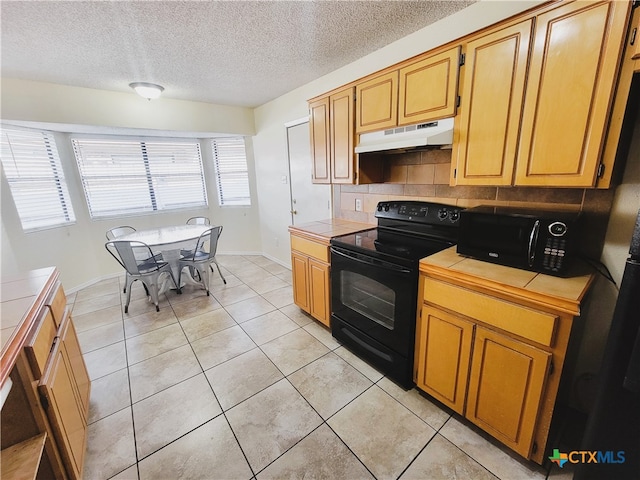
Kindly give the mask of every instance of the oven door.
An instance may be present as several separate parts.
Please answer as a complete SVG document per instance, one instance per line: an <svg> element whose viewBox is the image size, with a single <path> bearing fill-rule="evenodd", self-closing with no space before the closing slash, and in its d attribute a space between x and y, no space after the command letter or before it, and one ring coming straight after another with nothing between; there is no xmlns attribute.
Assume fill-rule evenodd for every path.
<svg viewBox="0 0 640 480"><path fill-rule="evenodd" d="M417 267L411 268L332 245L331 250L331 295L332 321L337 318L336 327L343 324L352 327L351 334L359 335L360 339L351 339L362 347L368 349L362 342L369 343L369 347L378 343L408 358L413 358L417 293ZM336 328L332 326L335 335Z"/></svg>

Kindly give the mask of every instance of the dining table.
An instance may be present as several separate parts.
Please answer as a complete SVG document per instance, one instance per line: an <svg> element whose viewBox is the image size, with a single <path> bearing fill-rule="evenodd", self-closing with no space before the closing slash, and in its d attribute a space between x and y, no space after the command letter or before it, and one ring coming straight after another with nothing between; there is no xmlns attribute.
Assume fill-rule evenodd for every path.
<svg viewBox="0 0 640 480"><path fill-rule="evenodd" d="M180 270L180 264L181 250L186 249L193 249L198 238L206 231L214 227L213 225L195 225L184 224L180 225L167 226L144 230L140 230L118 237L117 240L132 241L142 242L148 245L154 254L162 254L163 261L165 261L169 264L176 281L178 281ZM166 291L164 284L160 291ZM190 276L186 276L182 278L187 278Z"/></svg>

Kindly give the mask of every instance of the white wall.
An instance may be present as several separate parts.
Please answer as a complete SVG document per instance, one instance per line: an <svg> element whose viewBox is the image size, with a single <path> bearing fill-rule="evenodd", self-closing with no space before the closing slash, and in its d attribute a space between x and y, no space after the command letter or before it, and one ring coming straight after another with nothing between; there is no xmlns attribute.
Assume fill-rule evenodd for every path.
<svg viewBox="0 0 640 480"><path fill-rule="evenodd" d="M92 126L151 129L182 132L225 133L252 136L255 132L252 109L170 99L161 97L157 100L149 101L135 94L133 90L129 93L116 92L7 78L2 78L1 103L3 120L11 120Z"/></svg>
<svg viewBox="0 0 640 480"><path fill-rule="evenodd" d="M256 134L254 142L260 213L260 228L264 253L290 265L290 249L287 228L290 222L289 205L289 186L280 183L280 177L288 172L285 129L284 124L308 114L307 100L323 93L406 59L429 50L537 5L540 1L521 0L504 2L488 1L478 2L455 14L399 40L371 54L259 107L255 111Z"/></svg>
<svg viewBox="0 0 640 480"><path fill-rule="evenodd" d="M106 230L118 225L130 225L138 229L175 224L183 224L190 216L201 215L209 216L213 223L224 225L224 230L219 245L219 253L261 253L255 176L249 175L253 203L251 207L219 207L215 185L212 154L209 141L203 141L201 145L208 191L209 208L185 210L114 219L92 220L89 215L68 134L56 132L56 139L77 220L73 225L24 234L4 175L1 181L1 274L7 275L30 269L53 265L59 268L65 288L72 291L97 279L117 273L121 270L104 248ZM251 109L165 99L148 101L132 93L128 94L9 79L2 79L2 120L9 121L45 122L51 124L79 125L81 129L97 127L109 131L112 127L170 131L188 135L199 131L209 136L215 133L250 135L254 133L253 113ZM247 159L250 172L254 172L253 148L249 138L247 149Z"/></svg>

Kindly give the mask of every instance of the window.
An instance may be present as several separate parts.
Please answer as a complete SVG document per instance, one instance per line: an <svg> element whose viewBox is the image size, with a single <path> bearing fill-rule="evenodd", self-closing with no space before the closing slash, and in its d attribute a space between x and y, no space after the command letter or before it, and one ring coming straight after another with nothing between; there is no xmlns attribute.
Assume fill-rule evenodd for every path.
<svg viewBox="0 0 640 480"><path fill-rule="evenodd" d="M243 137L225 137L212 140L212 147L215 166L218 191L219 202L221 206L236 205L251 205L245 145Z"/></svg>
<svg viewBox="0 0 640 480"><path fill-rule="evenodd" d="M90 212L92 218L96 218L127 214L134 214L194 207L207 206L207 199L199 143L192 141L169 141L95 138L88 139L76 138L72 142Z"/></svg>
<svg viewBox="0 0 640 480"><path fill-rule="evenodd" d="M8 129L2 128L1 161L24 231L29 231L74 223L75 218L54 137L50 132L32 130Z"/></svg>

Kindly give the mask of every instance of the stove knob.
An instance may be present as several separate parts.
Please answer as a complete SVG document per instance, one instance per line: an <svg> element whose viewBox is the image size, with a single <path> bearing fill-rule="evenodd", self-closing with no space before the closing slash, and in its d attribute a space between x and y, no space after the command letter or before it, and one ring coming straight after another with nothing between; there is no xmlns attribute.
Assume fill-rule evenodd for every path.
<svg viewBox="0 0 640 480"><path fill-rule="evenodd" d="M446 209L443 208L438 211L438 217L441 221L442 220L446 219L448 213Z"/></svg>
<svg viewBox="0 0 640 480"><path fill-rule="evenodd" d="M459 212L457 211L451 211L449 217L452 222L456 222L459 218Z"/></svg>
<svg viewBox="0 0 640 480"><path fill-rule="evenodd" d="M389 204L385 204L384 208L385 212L388 212L390 208Z"/></svg>
<svg viewBox="0 0 640 480"><path fill-rule="evenodd" d="M382 204L378 204L377 208L377 212L378 210L379 212L383 210L383 208Z"/></svg>

